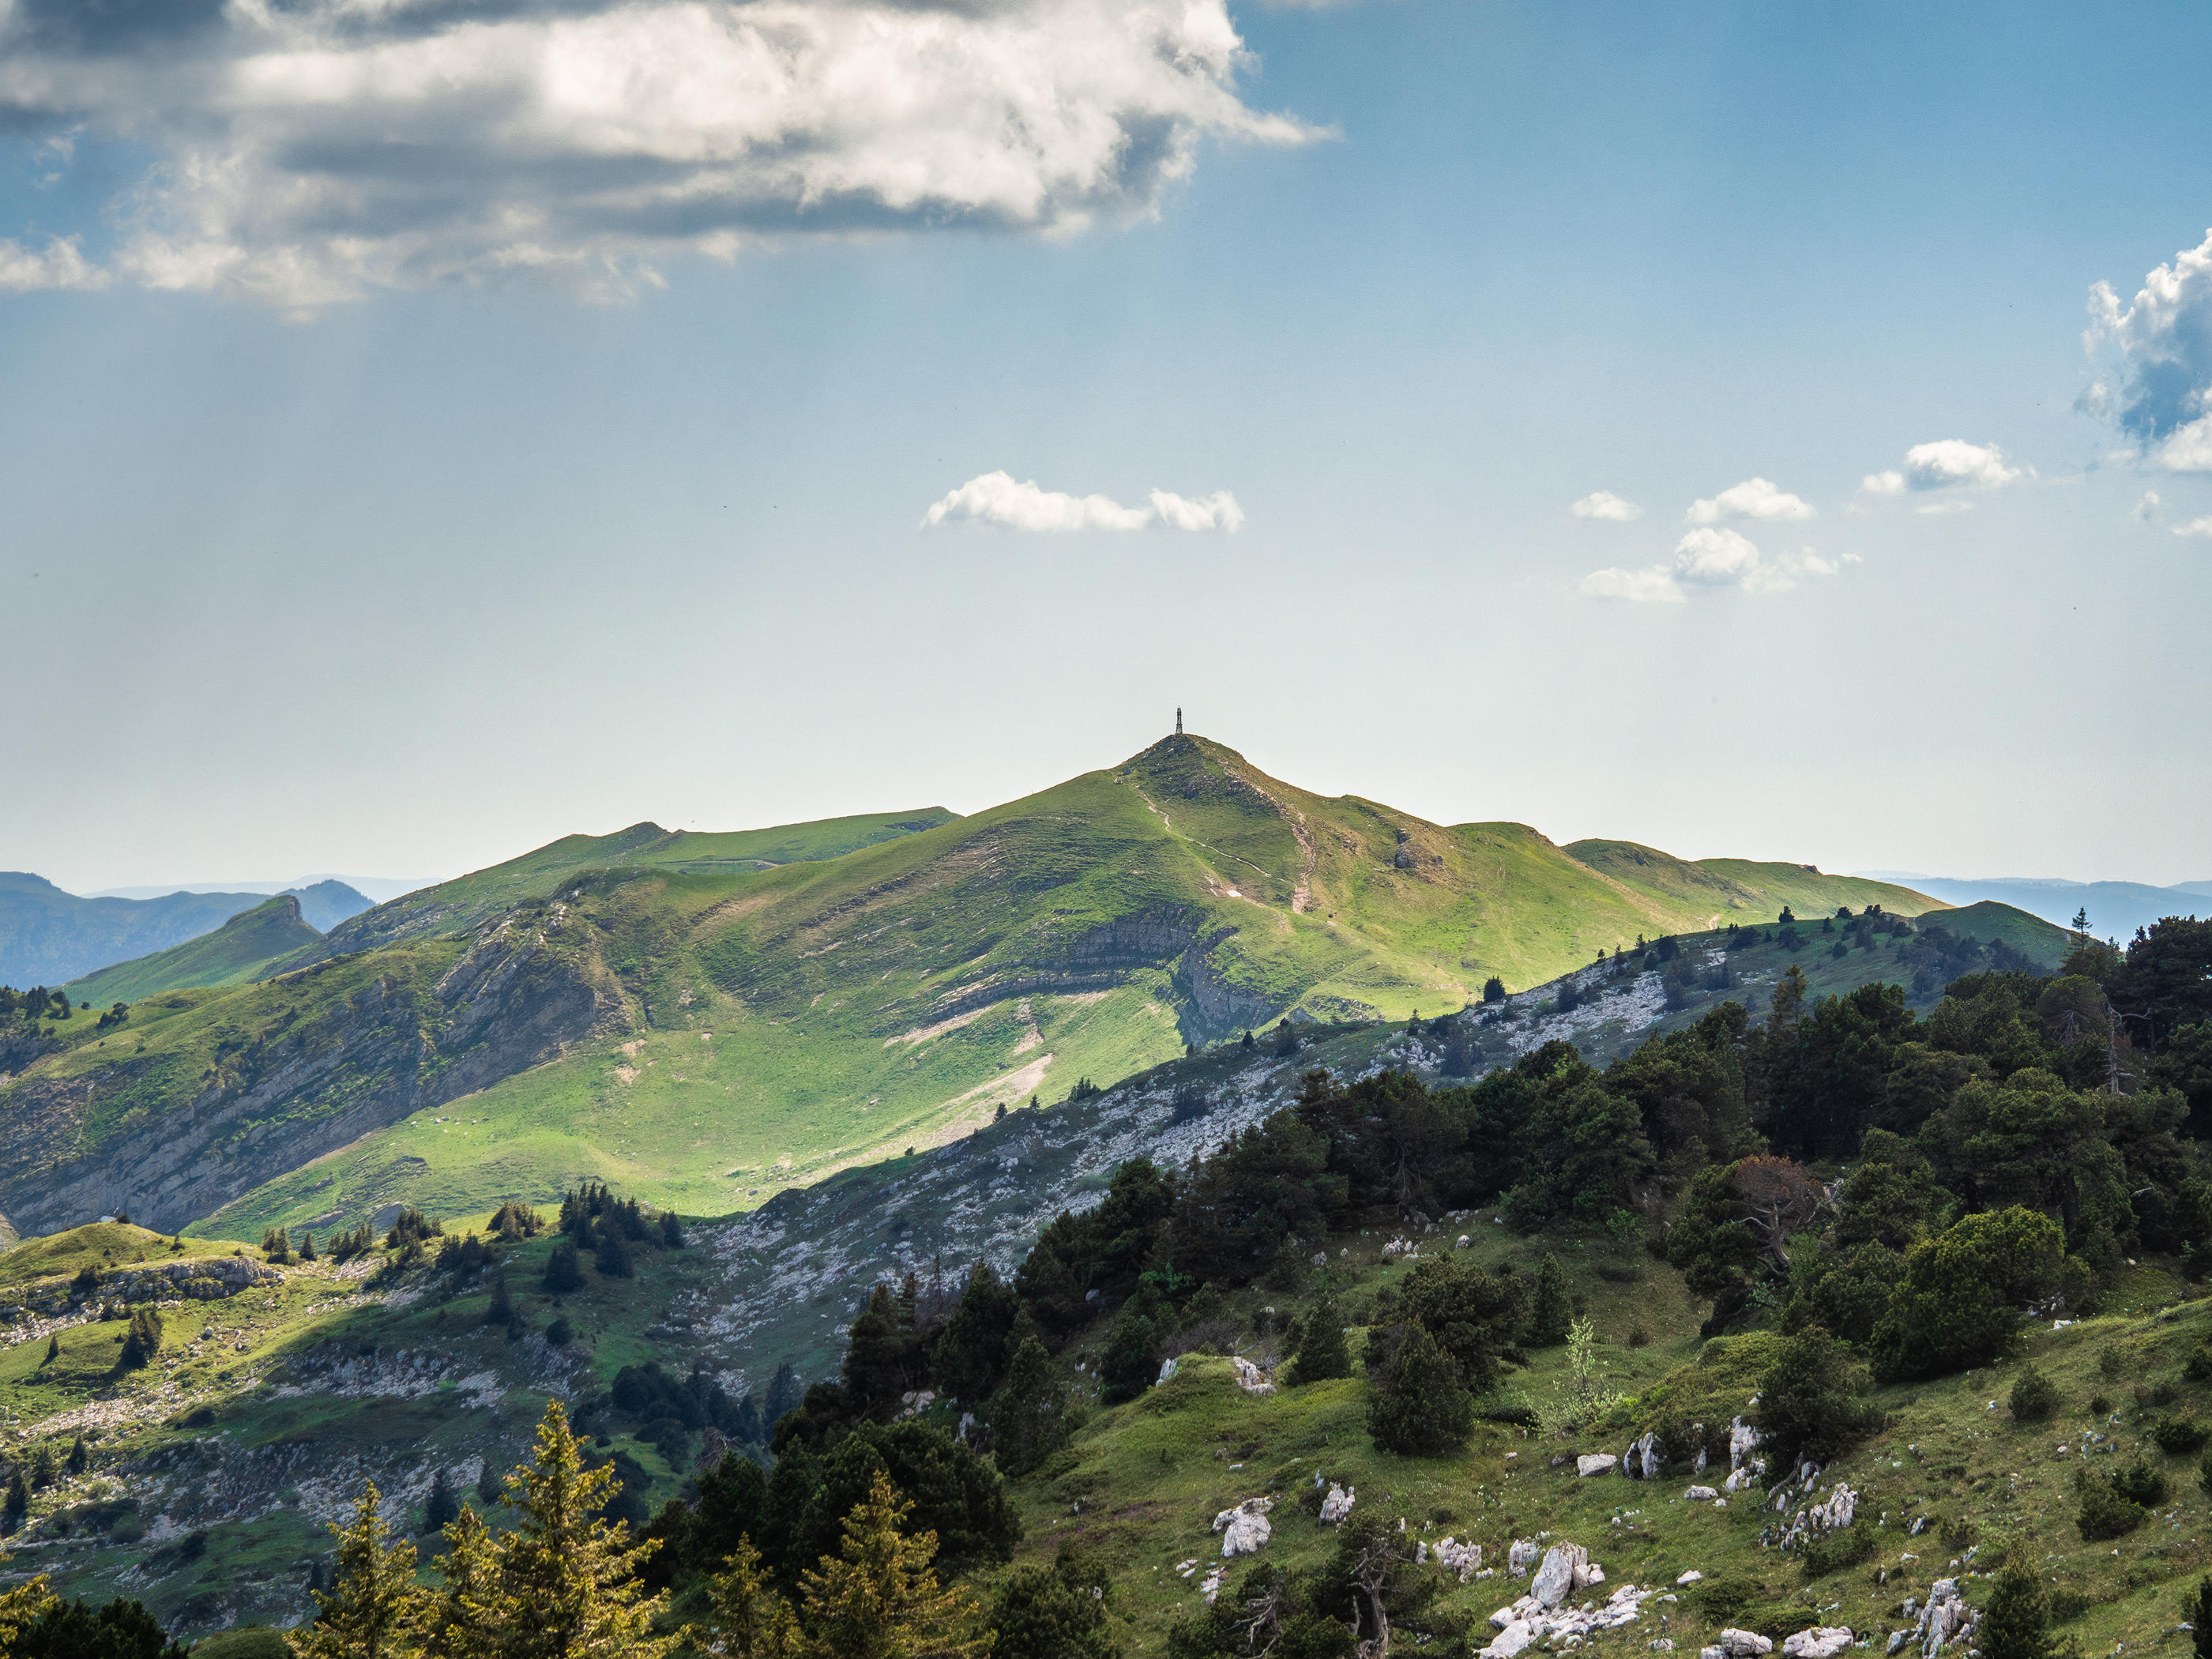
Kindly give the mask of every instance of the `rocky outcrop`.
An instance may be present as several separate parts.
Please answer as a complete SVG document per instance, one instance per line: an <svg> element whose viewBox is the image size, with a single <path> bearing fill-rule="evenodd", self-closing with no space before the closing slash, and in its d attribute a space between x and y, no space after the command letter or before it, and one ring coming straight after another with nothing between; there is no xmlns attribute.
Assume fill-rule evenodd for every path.
<svg viewBox="0 0 2212 1659"><path fill-rule="evenodd" d="M52 1318L96 1304L133 1304L175 1298L204 1301L223 1300L252 1286L282 1283L284 1276L274 1267L245 1256L191 1259L109 1268L100 1273L96 1285L85 1286L72 1276L36 1281L0 1299L0 1323L12 1324L25 1317Z"/></svg>
<svg viewBox="0 0 2212 1659"><path fill-rule="evenodd" d="M1324 1498L1319 1514L1320 1522L1327 1526L1338 1524L1349 1516L1356 1501L1356 1488L1346 1487L1332 1483Z"/></svg>
<svg viewBox="0 0 2212 1659"><path fill-rule="evenodd" d="M1271 1539L1272 1527L1267 1518L1273 1500L1261 1497L1244 1499L1234 1508L1216 1514L1212 1530L1223 1536L1222 1553L1224 1559L1258 1553Z"/></svg>
<svg viewBox="0 0 2212 1659"><path fill-rule="evenodd" d="M1893 1656L1909 1643L1918 1650L1923 1659L1932 1659L1946 1645L1955 1645L1961 1652L1972 1648L1979 1615L1960 1595L1957 1577L1937 1580L1931 1585L1927 1603L1923 1607L1909 1600L1905 1605L1905 1615L1917 1618L1911 1628L1893 1632L1885 1652Z"/></svg>
<svg viewBox="0 0 2212 1659"><path fill-rule="evenodd" d="M1783 1650L1788 1659L1837 1659L1852 1643L1854 1632L1848 1627L1813 1627L1790 1635L1784 1641Z"/></svg>
<svg viewBox="0 0 2212 1659"><path fill-rule="evenodd" d="M417 953L340 996L316 998L313 980L287 979L300 996L260 995L233 1016L241 1031L218 1051L218 1063L171 1092L155 1062L132 1054L100 1068L58 1078L38 1072L0 1092L0 1206L25 1234L56 1231L118 1211L164 1231L211 1212L252 1188L412 1113L465 1095L538 1063L622 1016L620 994L593 955L558 939L560 906L490 926L455 957ZM113 1097L140 1103L106 1122Z"/></svg>

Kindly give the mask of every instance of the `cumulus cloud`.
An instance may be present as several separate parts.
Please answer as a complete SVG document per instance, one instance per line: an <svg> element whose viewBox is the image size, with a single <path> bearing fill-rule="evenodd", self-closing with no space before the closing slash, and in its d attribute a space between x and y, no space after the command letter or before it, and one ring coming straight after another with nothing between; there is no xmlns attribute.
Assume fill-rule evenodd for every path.
<svg viewBox="0 0 2212 1659"><path fill-rule="evenodd" d="M1127 507L1102 494L1079 495L1043 489L1035 481L1018 482L1002 470L971 479L930 506L922 520L923 528L939 527L957 520L973 520L1023 531L1137 530L1154 526L1188 532L1234 532L1242 526L1245 515L1230 491L1223 490L1194 499L1157 489L1150 493L1148 507Z"/></svg>
<svg viewBox="0 0 2212 1659"><path fill-rule="evenodd" d="M1795 520L1815 517L1815 508L1796 495L1782 490L1767 479L1754 477L1719 493L1716 497L1697 500L1685 515L1692 524L1711 525L1727 519Z"/></svg>
<svg viewBox="0 0 2212 1659"><path fill-rule="evenodd" d="M1571 514L1579 518L1616 522L1632 522L1644 516L1644 509L1639 506L1610 491L1598 490L1574 502L1569 509Z"/></svg>
<svg viewBox="0 0 2212 1659"><path fill-rule="evenodd" d="M1316 130L1249 106L1237 88L1247 58L1223 0L166 0L163 4L88 6L77 0L12 0L0 6L0 119L17 133L77 133L152 151L152 170L115 204L122 222L103 264L118 277L155 288L223 290L309 307L378 289L537 276L611 297L661 280L659 266L680 256L732 257L753 242L946 226L1064 234L1152 215L1209 138L1296 144Z"/></svg>
<svg viewBox="0 0 2212 1659"><path fill-rule="evenodd" d="M1690 531L1678 541L1672 562L1635 570L1615 568L1594 572L1580 580L1577 591L1584 597L1620 599L1638 603L1683 603L1694 591L1733 588L1753 593L1778 592L1796 587L1801 578L1833 576L1844 564L1859 562L1857 556L1846 554L1838 560L1826 558L1808 547L1783 556L1772 563L1765 560L1759 548L1739 532L1724 528L1702 527Z"/></svg>
<svg viewBox="0 0 2212 1659"><path fill-rule="evenodd" d="M2172 533L2183 537L2212 538L2212 515L2199 518L2172 526Z"/></svg>
<svg viewBox="0 0 2212 1659"><path fill-rule="evenodd" d="M2094 356L2104 358L2104 371L2082 398L2084 407L2107 418L2157 465L2176 471L2212 471L2212 230L2202 243L2151 270L2131 301L2124 307L2111 284L2100 282L2091 290L2092 325L2085 340Z"/></svg>
<svg viewBox="0 0 2212 1659"><path fill-rule="evenodd" d="M0 293L18 293L47 289L84 289L102 287L106 276L84 258L76 238L52 238L43 250L31 250L11 240L0 240Z"/></svg>
<svg viewBox="0 0 2212 1659"><path fill-rule="evenodd" d="M1999 447L1948 439L1915 445L1906 452L1903 469L1881 471L1865 477L1861 487L1869 493L1881 495L1963 488L1990 489L2000 487L2026 476L2022 469L2008 464Z"/></svg>

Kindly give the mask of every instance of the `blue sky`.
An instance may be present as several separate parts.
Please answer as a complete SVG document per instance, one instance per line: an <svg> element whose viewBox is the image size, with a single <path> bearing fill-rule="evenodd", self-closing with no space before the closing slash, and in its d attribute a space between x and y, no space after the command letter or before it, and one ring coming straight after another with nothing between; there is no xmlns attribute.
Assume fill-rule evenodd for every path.
<svg viewBox="0 0 2212 1659"><path fill-rule="evenodd" d="M2210 878L2208 653L2212 507L2212 292L2202 8L1530 7L1389 0L1307 8L1003 0L939 14L921 4L398 3L386 38L345 24L337 0L299 0L273 23L209 3L186 40L71 36L59 0L19 0L0 55L0 590L10 594L0 860L78 887L337 869L422 875L475 866L576 829L742 825L933 802L969 811L1126 756L1165 730L1173 709L1281 777L1423 813L1846 867L2174 881ZM681 40L769 15L816 53L817 96L753 143L760 85ZM581 98L512 67L555 39L604 76ZM1003 112L1042 83L1064 134L1012 145ZM469 99L426 99L424 73L489 63ZM1575 515L1599 491L1641 507L1635 519ZM907 58L851 45L928 28ZM707 66L672 90L649 52Z"/></svg>

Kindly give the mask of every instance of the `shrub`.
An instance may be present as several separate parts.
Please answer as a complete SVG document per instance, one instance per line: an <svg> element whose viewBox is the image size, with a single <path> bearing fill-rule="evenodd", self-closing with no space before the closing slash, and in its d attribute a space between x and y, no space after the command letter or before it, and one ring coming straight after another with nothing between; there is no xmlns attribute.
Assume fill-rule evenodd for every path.
<svg viewBox="0 0 2212 1659"><path fill-rule="evenodd" d="M2120 1495L2109 1481L2084 1469L2077 1471L2075 1481L2078 1503L2076 1525L2084 1541L2103 1541L2120 1537L2137 1528L2148 1517L2148 1512L2140 1505Z"/></svg>
<svg viewBox="0 0 2212 1659"><path fill-rule="evenodd" d="M2109 1415L2115 1409L2115 1402L2107 1395L2100 1392L2093 1395L2088 1403L2088 1410L2092 1415L2102 1417Z"/></svg>
<svg viewBox="0 0 2212 1659"><path fill-rule="evenodd" d="M2126 1361L2115 1346L2108 1344L2100 1352L2099 1358L2100 1374L2106 1381L2118 1381L2126 1372Z"/></svg>
<svg viewBox="0 0 2212 1659"><path fill-rule="evenodd" d="M2166 1474L2138 1457L2135 1462L2113 1471L2109 1478L2114 1492L2124 1498L2146 1508L2154 1508L2166 1502L2170 1493L2170 1481Z"/></svg>
<svg viewBox="0 0 2212 1659"><path fill-rule="evenodd" d="M2061 1403L2056 1385L2037 1367L2032 1364L2024 1368L2014 1382L2008 1401L2012 1419L2020 1423L2040 1422L2051 1417Z"/></svg>
<svg viewBox="0 0 2212 1659"><path fill-rule="evenodd" d="M1994 1589L1982 1613L1978 1630L1979 1650L1984 1659L2057 1659L2056 1645L2049 1635L2051 1608L2039 1575L2016 1551L2008 1553L1999 1570Z"/></svg>
<svg viewBox="0 0 2212 1659"><path fill-rule="evenodd" d="M1348 1376L1352 1373L1351 1359L1334 1304L1325 1297L1307 1318L1301 1340L1285 1380L1293 1386Z"/></svg>
<svg viewBox="0 0 2212 1659"><path fill-rule="evenodd" d="M2171 1455L2185 1454L2201 1449L2212 1435L2194 1419L2169 1413L2160 1418L2150 1430L2151 1437L2162 1451Z"/></svg>
<svg viewBox="0 0 2212 1659"><path fill-rule="evenodd" d="M2039 1300L2058 1283L2064 1238L2056 1222L2023 1206L1969 1215L1937 1236L1913 1246L1905 1259L1904 1276L1872 1336L1877 1373L1887 1381L1936 1375L1992 1361L2010 1348L2020 1335L2019 1307Z"/></svg>
<svg viewBox="0 0 2212 1659"><path fill-rule="evenodd" d="M1785 1470L1805 1460L1824 1463L1878 1425L1878 1418L1852 1402L1846 1391L1847 1361L1825 1328L1815 1326L1785 1339L1761 1380L1756 1419L1772 1468Z"/></svg>
<svg viewBox="0 0 2212 1659"><path fill-rule="evenodd" d="M1454 1450L1464 1444L1473 1427L1473 1400L1460 1382L1454 1362L1422 1325L1412 1322L1370 1396L1370 1424L1376 1443L1385 1449L1407 1455L1436 1455Z"/></svg>
<svg viewBox="0 0 2212 1659"><path fill-rule="evenodd" d="M1863 1520L1820 1538L1805 1547L1800 1556L1804 1576L1808 1581L1871 1559L1877 1553L1878 1543L1874 1532Z"/></svg>

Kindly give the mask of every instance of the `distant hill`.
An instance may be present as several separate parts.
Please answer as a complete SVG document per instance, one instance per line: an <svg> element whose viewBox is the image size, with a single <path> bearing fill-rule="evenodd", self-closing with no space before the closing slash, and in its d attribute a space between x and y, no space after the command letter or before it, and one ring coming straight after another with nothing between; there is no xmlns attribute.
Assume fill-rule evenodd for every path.
<svg viewBox="0 0 2212 1659"><path fill-rule="evenodd" d="M82 898L64 891L42 877L28 872L0 872L0 982L23 988L37 984L57 986L113 963L157 952L210 931L236 914L262 902L263 895L250 893L175 893L149 899Z"/></svg>
<svg viewBox="0 0 2212 1659"><path fill-rule="evenodd" d="M172 989L236 984L258 976L272 962L319 943L322 933L304 918L303 895L286 894L270 898L230 918L212 932L149 956L116 965L67 984L71 997L101 1010L118 1002L131 1003Z"/></svg>
<svg viewBox="0 0 2212 1659"><path fill-rule="evenodd" d="M231 892L269 896L282 892L303 892L323 884L334 883L350 889L365 901L363 908L434 884L440 878L392 878L323 872L306 875L289 880L250 880L173 883L163 885L125 886L101 890L86 896L137 898L161 896L174 892Z"/></svg>
<svg viewBox="0 0 2212 1659"><path fill-rule="evenodd" d="M318 1218L410 1203L462 1214L590 1175L709 1214L881 1155L954 1137L1005 1107L1129 1075L1200 1044L1282 1019L1353 1023L1464 1007L1493 975L1519 991L1648 939L1877 903L1905 916L1936 903L1909 890L1783 865L1694 866L1624 843L1586 844L1589 863L1520 823L1436 824L1376 801L1310 794L1204 738L1174 736L1125 761L963 819L936 808L720 836L672 834L647 823L610 836L578 836L371 909L233 989L167 991L133 1006L130 1047L70 1044L0 1087L0 1208L39 1228L121 1206L161 1226L192 1222L247 1231L307 1191Z"/></svg>
<svg viewBox="0 0 2212 1659"><path fill-rule="evenodd" d="M1994 900L2063 927L2069 926L2077 910L2087 909L2093 936L2127 940L2138 929L2170 916L2203 915L2212 896L2212 881L2161 887L2118 881L2081 882L2051 878L1958 879L1937 877L1899 877L1917 890L1949 904L1961 906Z"/></svg>

